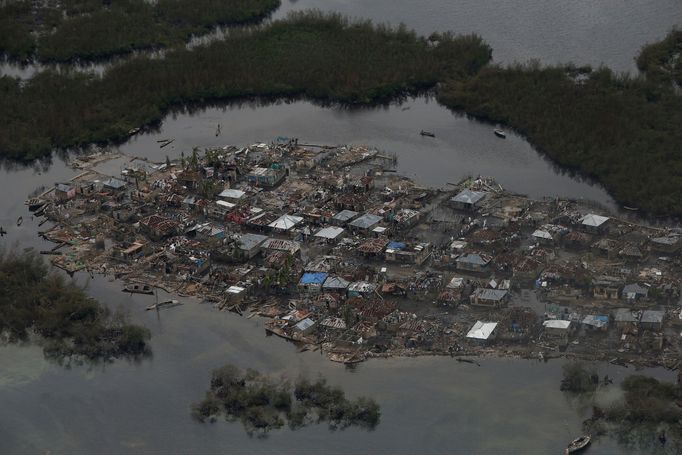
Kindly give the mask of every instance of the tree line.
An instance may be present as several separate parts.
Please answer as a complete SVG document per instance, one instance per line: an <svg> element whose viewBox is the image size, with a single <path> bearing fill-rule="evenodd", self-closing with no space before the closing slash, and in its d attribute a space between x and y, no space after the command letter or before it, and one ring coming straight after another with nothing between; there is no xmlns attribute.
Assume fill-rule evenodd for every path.
<svg viewBox="0 0 682 455"><path fill-rule="evenodd" d="M571 65L544 67L535 62L523 65L488 66L470 79L448 81L443 84L438 96L440 103L478 119L510 127L527 138L538 150L566 169L599 182L622 204L637 207L648 213L656 215L682 215L682 100L668 79L661 77L655 65L639 65L645 72L640 76L617 75L607 68L578 67ZM640 55L650 55L650 46L646 46Z"/></svg>
<svg viewBox="0 0 682 455"><path fill-rule="evenodd" d="M58 62L91 61L106 59L139 50L158 49L186 42L192 36L209 32L215 27L259 22L280 6L280 0L160 0L153 2L138 0L121 0L114 2L102 0L76 0L36 2L25 0L8 3L0 8L0 53L13 60L25 61Z"/></svg>
<svg viewBox="0 0 682 455"><path fill-rule="evenodd" d="M490 48L477 36L432 35L428 40L403 27L374 26L370 21L351 21L340 16L310 12L291 15L285 20L248 30L234 30L223 40L190 50L180 49L168 52L162 60L139 56L112 68L102 76L80 73L62 74L49 70L41 72L25 82L7 77L0 78L0 156L16 159L30 160L50 154L54 148L68 148L126 140L130 129L159 122L171 109L220 101L250 98L304 97L322 102L357 103L377 103L430 88L446 77L469 77L490 60Z"/></svg>

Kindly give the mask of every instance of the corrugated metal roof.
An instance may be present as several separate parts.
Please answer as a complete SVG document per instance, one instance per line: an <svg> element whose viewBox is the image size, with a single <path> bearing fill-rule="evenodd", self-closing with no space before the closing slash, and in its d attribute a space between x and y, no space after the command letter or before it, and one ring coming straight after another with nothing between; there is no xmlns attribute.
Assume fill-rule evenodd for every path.
<svg viewBox="0 0 682 455"><path fill-rule="evenodd" d="M498 324L497 322L487 322L477 321L472 327L465 337L474 339L487 340L492 334Z"/></svg>
<svg viewBox="0 0 682 455"><path fill-rule="evenodd" d="M381 217L376 215L367 213L361 216L349 224L352 226L366 229L380 222L382 219Z"/></svg>
<svg viewBox="0 0 682 455"><path fill-rule="evenodd" d="M485 192L481 192L473 191L469 189L464 189L450 200L456 202L468 204L475 204L485 197L487 193Z"/></svg>
<svg viewBox="0 0 682 455"><path fill-rule="evenodd" d="M329 239L334 239L343 233L344 229L339 227L335 227L327 227L321 229L313 235L316 237L326 238Z"/></svg>

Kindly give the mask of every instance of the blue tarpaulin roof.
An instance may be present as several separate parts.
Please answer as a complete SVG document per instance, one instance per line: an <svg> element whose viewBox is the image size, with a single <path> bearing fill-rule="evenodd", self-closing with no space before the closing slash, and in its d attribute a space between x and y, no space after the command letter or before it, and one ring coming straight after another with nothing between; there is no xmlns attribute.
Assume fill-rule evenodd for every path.
<svg viewBox="0 0 682 455"><path fill-rule="evenodd" d="M326 279L329 273L323 272L308 272L304 273L300 280L300 284L304 285L313 284L322 285Z"/></svg>
<svg viewBox="0 0 682 455"><path fill-rule="evenodd" d="M402 242L390 241L387 247L387 248L395 250L400 250L405 248L406 246L406 244Z"/></svg>

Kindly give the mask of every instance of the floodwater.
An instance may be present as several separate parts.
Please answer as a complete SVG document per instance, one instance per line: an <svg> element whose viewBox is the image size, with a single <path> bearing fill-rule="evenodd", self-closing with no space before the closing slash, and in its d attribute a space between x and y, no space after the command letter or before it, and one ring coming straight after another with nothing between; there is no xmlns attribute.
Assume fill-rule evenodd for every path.
<svg viewBox="0 0 682 455"><path fill-rule="evenodd" d="M570 1L548 0L426 0L417 2L409 0L282 0L282 6L271 15L273 19L284 18L289 12L314 9L341 13L350 17L371 19L375 22L395 24L403 23L420 34L427 35L435 31L453 31L457 33L477 33L492 46L494 62L506 64L537 59L546 64L557 64L571 62L596 66L603 64L618 72L636 72L634 57L643 45L660 39L673 27L682 25L682 7L679 0L576 0ZM40 66L22 66L0 61L0 73L22 78L31 77ZM109 65L82 65L79 70L91 69L99 73ZM222 32L218 31L208 36L222 36ZM203 38L199 37L192 42L203 42Z"/></svg>
<svg viewBox="0 0 682 455"><path fill-rule="evenodd" d="M571 62L596 66L603 64L618 72L635 71L634 57L643 45L660 39L675 26L682 26L682 6L678 0L574 0L570 1L546 0L432 0L424 1L400 0L282 0L282 8L276 12L276 17L284 17L290 10L317 9L337 12L353 17L371 19L375 22L396 24L403 23L420 34L427 35L435 31L453 31L457 33L476 33L492 46L494 61L506 64L537 59L545 65Z"/></svg>
<svg viewBox="0 0 682 455"><path fill-rule="evenodd" d="M481 366L459 363L448 357L399 358L369 361L352 370L326 360L317 353L297 353L292 345L276 337L266 337L261 322L214 311L211 307L189 300L184 306L157 313L142 310L154 297L122 295L119 284L97 277L88 284L90 292L110 305L124 307L136 322L145 323L153 332L153 358L134 365L123 361L102 367L65 369L44 362L37 347L10 347L0 350L0 395L3 405L0 414L0 453L136 454L201 453L261 454L366 453L385 454L431 453L438 454L559 454L569 437L580 433L580 422L587 411L558 391L562 361L545 364L526 360L480 359ZM264 439L247 437L239 423L200 424L190 419L190 405L207 390L210 370L228 362L292 379L302 375L313 377L321 374L353 397L364 395L373 397L381 404L382 418L378 428L370 432L353 428L333 433L323 426L313 426L297 431L277 430ZM638 453L625 451L606 438L593 445L591 454ZM621 368L607 368L602 371L618 379L629 371Z"/></svg>
<svg viewBox="0 0 682 455"><path fill-rule="evenodd" d="M211 307L188 299L185 305L158 313L143 311L153 297L122 294L120 284L98 276L88 282L81 276L79 282L88 286L88 292L111 307L123 307L135 322L145 324L153 333L153 357L136 364L120 361L107 366L64 368L44 361L38 346L0 347L0 454L148 454L187 453L284 454L341 453L558 454L579 431L585 411L558 391L562 361L540 362L482 358L480 367L455 362L449 358L400 358L369 361L350 371L313 353L297 353L293 345L265 335L260 321L214 311ZM534 196L553 195L590 198L610 207L612 201L602 189L560 174L521 138L511 135L504 141L493 136L491 127L455 115L423 96L396 106L352 110L321 107L308 102L231 106L169 116L156 133L139 135L120 148L127 153L163 160L194 147L269 142L277 136L298 137L301 142L368 144L397 155L399 170L425 184L440 187L470 174L494 175L507 189ZM570 61L595 64L602 62L620 71L633 70L632 58L642 43L661 38L674 23L682 23L682 9L676 0L644 1L444 1L405 2L401 0L362 2L355 0L284 0L281 12L316 7L393 23L402 21L422 33L446 29L480 33L495 49L495 61L507 62L537 57L546 63ZM228 362L290 377L322 374L334 384L342 385L350 396L373 396L382 407L382 421L374 432L355 429L332 432L321 426L295 431L275 431L266 439L248 438L238 423L199 424L191 420L188 407L206 391L211 369ZM39 185L51 185L77 174L56 157L50 165L0 170L0 223L9 233L0 240L0 248L20 250L29 247L41 250L45 242L37 237L37 221L31 219L22 201ZM590 448L590 454L647 453L651 451L627 451L606 437ZM631 371L602 365L603 372L620 379ZM163 137L176 138L173 145L161 150L155 140ZM435 131L435 140L417 135L420 129ZM216 125L221 124L221 136L215 137ZM666 377L671 375L657 370L650 373ZM17 217L24 216L24 224L16 226Z"/></svg>
<svg viewBox="0 0 682 455"><path fill-rule="evenodd" d="M481 359L482 366L458 363L448 357L400 358L367 361L351 371L314 353L297 353L293 345L275 337L266 337L261 320L248 320L187 298L183 306L156 313L143 310L154 298L150 296L130 296L121 292L121 284L96 275L94 279L76 275L91 295L113 308L122 308L136 322L151 328L153 357L134 364L122 360L106 366L63 368L45 361L36 346L13 346L0 348L0 453L105 454L230 453L241 454L378 453L533 454L556 454L579 432L587 411L558 391L562 360L543 364L526 360ZM557 174L521 138L495 139L488 127L453 116L442 108L421 98L396 107L351 112L318 107L308 103L206 110L193 116L181 115L167 121L157 134L141 135L121 149L128 153L158 158L172 151L160 150L154 139L166 135L176 137L176 154L194 144L201 146L271 140L276 133L291 132L310 142L368 142L398 154L401 168L413 168L416 178L437 186L479 167L482 173L499 173L504 185L536 192L552 188L587 194L598 189ZM366 395L376 398L382 409L382 421L374 432L354 429L332 432L322 425L294 431L275 431L266 439L249 438L238 423L199 424L190 418L190 405L201 398L208 385L211 370L227 362L290 378L323 375L332 383L343 386L351 397ZM37 237L37 220L31 219L22 201L38 186L66 180L77 174L57 158L51 165L2 170L3 193L0 197L0 223L8 232L0 246L20 251L24 248L44 249L46 242ZM417 122L438 112L443 120L432 124L437 139L430 141L417 135ZM590 448L592 454L630 453L617 445L606 437ZM630 370L602 365L603 372L620 379ZM216 139L214 124L222 123L222 135ZM532 179L544 186L522 185ZM651 373L670 378L669 374L656 370ZM17 217L24 216L24 224L16 226ZM110 172L118 171L112 162Z"/></svg>
<svg viewBox="0 0 682 455"><path fill-rule="evenodd" d="M194 146L206 147L250 144L256 142L270 142L279 136L298 137L300 143L325 144L366 144L398 157L398 171L430 187L445 187L448 182L455 183L467 176L493 176L507 189L533 197L554 196L591 199L611 208L616 207L609 195L600 187L562 174L560 169L542 157L522 138L510 133L505 140L496 137L491 126L456 115L432 99L420 97L400 104L381 107L349 109L338 107L327 108L308 102L281 103L261 105L248 104L206 109L190 114L177 114L168 116L157 132L138 135L120 148L124 153L135 156L144 156L157 161L164 161L166 155L175 159L183 151L187 157ZM160 149L156 140L175 138L173 145ZM423 129L435 133L435 138L423 137L418 133ZM215 136L217 125L221 126L219 136Z"/></svg>

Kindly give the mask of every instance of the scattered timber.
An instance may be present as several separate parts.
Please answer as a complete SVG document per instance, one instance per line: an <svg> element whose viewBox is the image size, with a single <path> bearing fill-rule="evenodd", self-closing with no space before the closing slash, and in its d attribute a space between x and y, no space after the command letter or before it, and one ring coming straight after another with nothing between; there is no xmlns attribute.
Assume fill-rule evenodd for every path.
<svg viewBox="0 0 682 455"><path fill-rule="evenodd" d="M30 212L34 212L42 207L48 202L44 200L39 198L33 198L28 200L27 200L25 204L28 205L28 208Z"/></svg>
<svg viewBox="0 0 682 455"><path fill-rule="evenodd" d="M171 300L167 300L157 303L153 304L147 307L146 308L147 311L154 310L154 309L159 310L165 308L171 308L177 306L183 305L183 303L179 301L174 299L169 299Z"/></svg>
<svg viewBox="0 0 682 455"><path fill-rule="evenodd" d="M479 362L476 361L471 359L457 357L456 360L458 362L474 364L480 367L481 366Z"/></svg>

